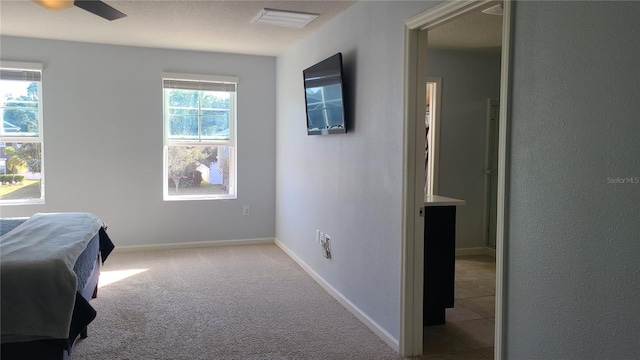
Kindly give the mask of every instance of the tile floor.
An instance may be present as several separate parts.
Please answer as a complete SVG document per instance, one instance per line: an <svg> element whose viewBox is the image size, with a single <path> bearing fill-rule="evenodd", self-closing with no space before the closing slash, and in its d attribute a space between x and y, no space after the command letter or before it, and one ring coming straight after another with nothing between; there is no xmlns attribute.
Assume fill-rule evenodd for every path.
<svg viewBox="0 0 640 360"><path fill-rule="evenodd" d="M446 309L446 324L424 327L424 346L423 357L427 359L466 359L470 360L481 359L493 359L495 316L494 308L495 296L495 258L487 255L474 255L456 257L455 272L455 308Z"/></svg>

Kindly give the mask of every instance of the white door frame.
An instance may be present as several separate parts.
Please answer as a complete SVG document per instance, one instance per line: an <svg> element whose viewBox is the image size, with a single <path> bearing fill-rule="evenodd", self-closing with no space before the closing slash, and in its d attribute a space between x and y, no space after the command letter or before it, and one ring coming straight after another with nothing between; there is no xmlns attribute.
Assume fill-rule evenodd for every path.
<svg viewBox="0 0 640 360"><path fill-rule="evenodd" d="M418 45L421 38L426 35L428 30L461 16L470 11L488 3L491 0L459 0L445 2L410 19L405 22L404 80L403 161L403 208L401 268L401 286L399 351L402 356L413 356L422 354L423 338L423 280L424 258L423 249L424 219L421 214L424 204L424 148L424 121L426 72L422 62L426 57L426 49L422 51ZM501 71L499 142L499 154L498 165L500 169L498 183L498 219L496 245L496 294L495 317L495 359L503 359L503 325L503 285L506 188L507 129L508 125L509 86L510 34L512 19L512 0L504 0Z"/></svg>

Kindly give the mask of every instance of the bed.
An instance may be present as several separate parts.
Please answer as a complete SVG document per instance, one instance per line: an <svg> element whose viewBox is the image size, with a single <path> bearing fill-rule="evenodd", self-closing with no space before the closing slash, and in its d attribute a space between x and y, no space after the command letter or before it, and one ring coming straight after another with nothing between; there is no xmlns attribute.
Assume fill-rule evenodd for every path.
<svg viewBox="0 0 640 360"><path fill-rule="evenodd" d="M25 218L0 219L0 247L1 359L69 359L76 338L87 336L87 326L96 318L96 312L88 302L97 295L97 287L101 265L115 247L106 232L106 224L92 213L44 213Z"/></svg>

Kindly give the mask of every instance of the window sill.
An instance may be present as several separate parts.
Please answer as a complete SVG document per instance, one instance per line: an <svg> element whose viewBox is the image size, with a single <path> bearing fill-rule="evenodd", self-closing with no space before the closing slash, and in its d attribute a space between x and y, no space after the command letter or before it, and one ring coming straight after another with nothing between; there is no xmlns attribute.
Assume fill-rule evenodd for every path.
<svg viewBox="0 0 640 360"><path fill-rule="evenodd" d="M228 195L220 196L222 195L214 196L169 196L165 195L163 198L163 201L191 201L214 200L234 200L238 198L235 194L233 195Z"/></svg>
<svg viewBox="0 0 640 360"><path fill-rule="evenodd" d="M45 203L44 199L26 199L24 200L0 200L0 205L3 206L28 205L41 205L45 204Z"/></svg>

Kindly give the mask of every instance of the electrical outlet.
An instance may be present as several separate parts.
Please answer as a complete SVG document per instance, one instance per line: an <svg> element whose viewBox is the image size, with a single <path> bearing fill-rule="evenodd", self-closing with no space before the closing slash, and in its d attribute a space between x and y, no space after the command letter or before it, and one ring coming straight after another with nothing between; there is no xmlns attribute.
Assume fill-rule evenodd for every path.
<svg viewBox="0 0 640 360"><path fill-rule="evenodd" d="M249 216L250 214L250 206L243 206L243 216Z"/></svg>
<svg viewBox="0 0 640 360"><path fill-rule="evenodd" d="M327 234L323 234L322 238L321 239L321 243L323 256L327 259L331 259L330 239L330 236Z"/></svg>

